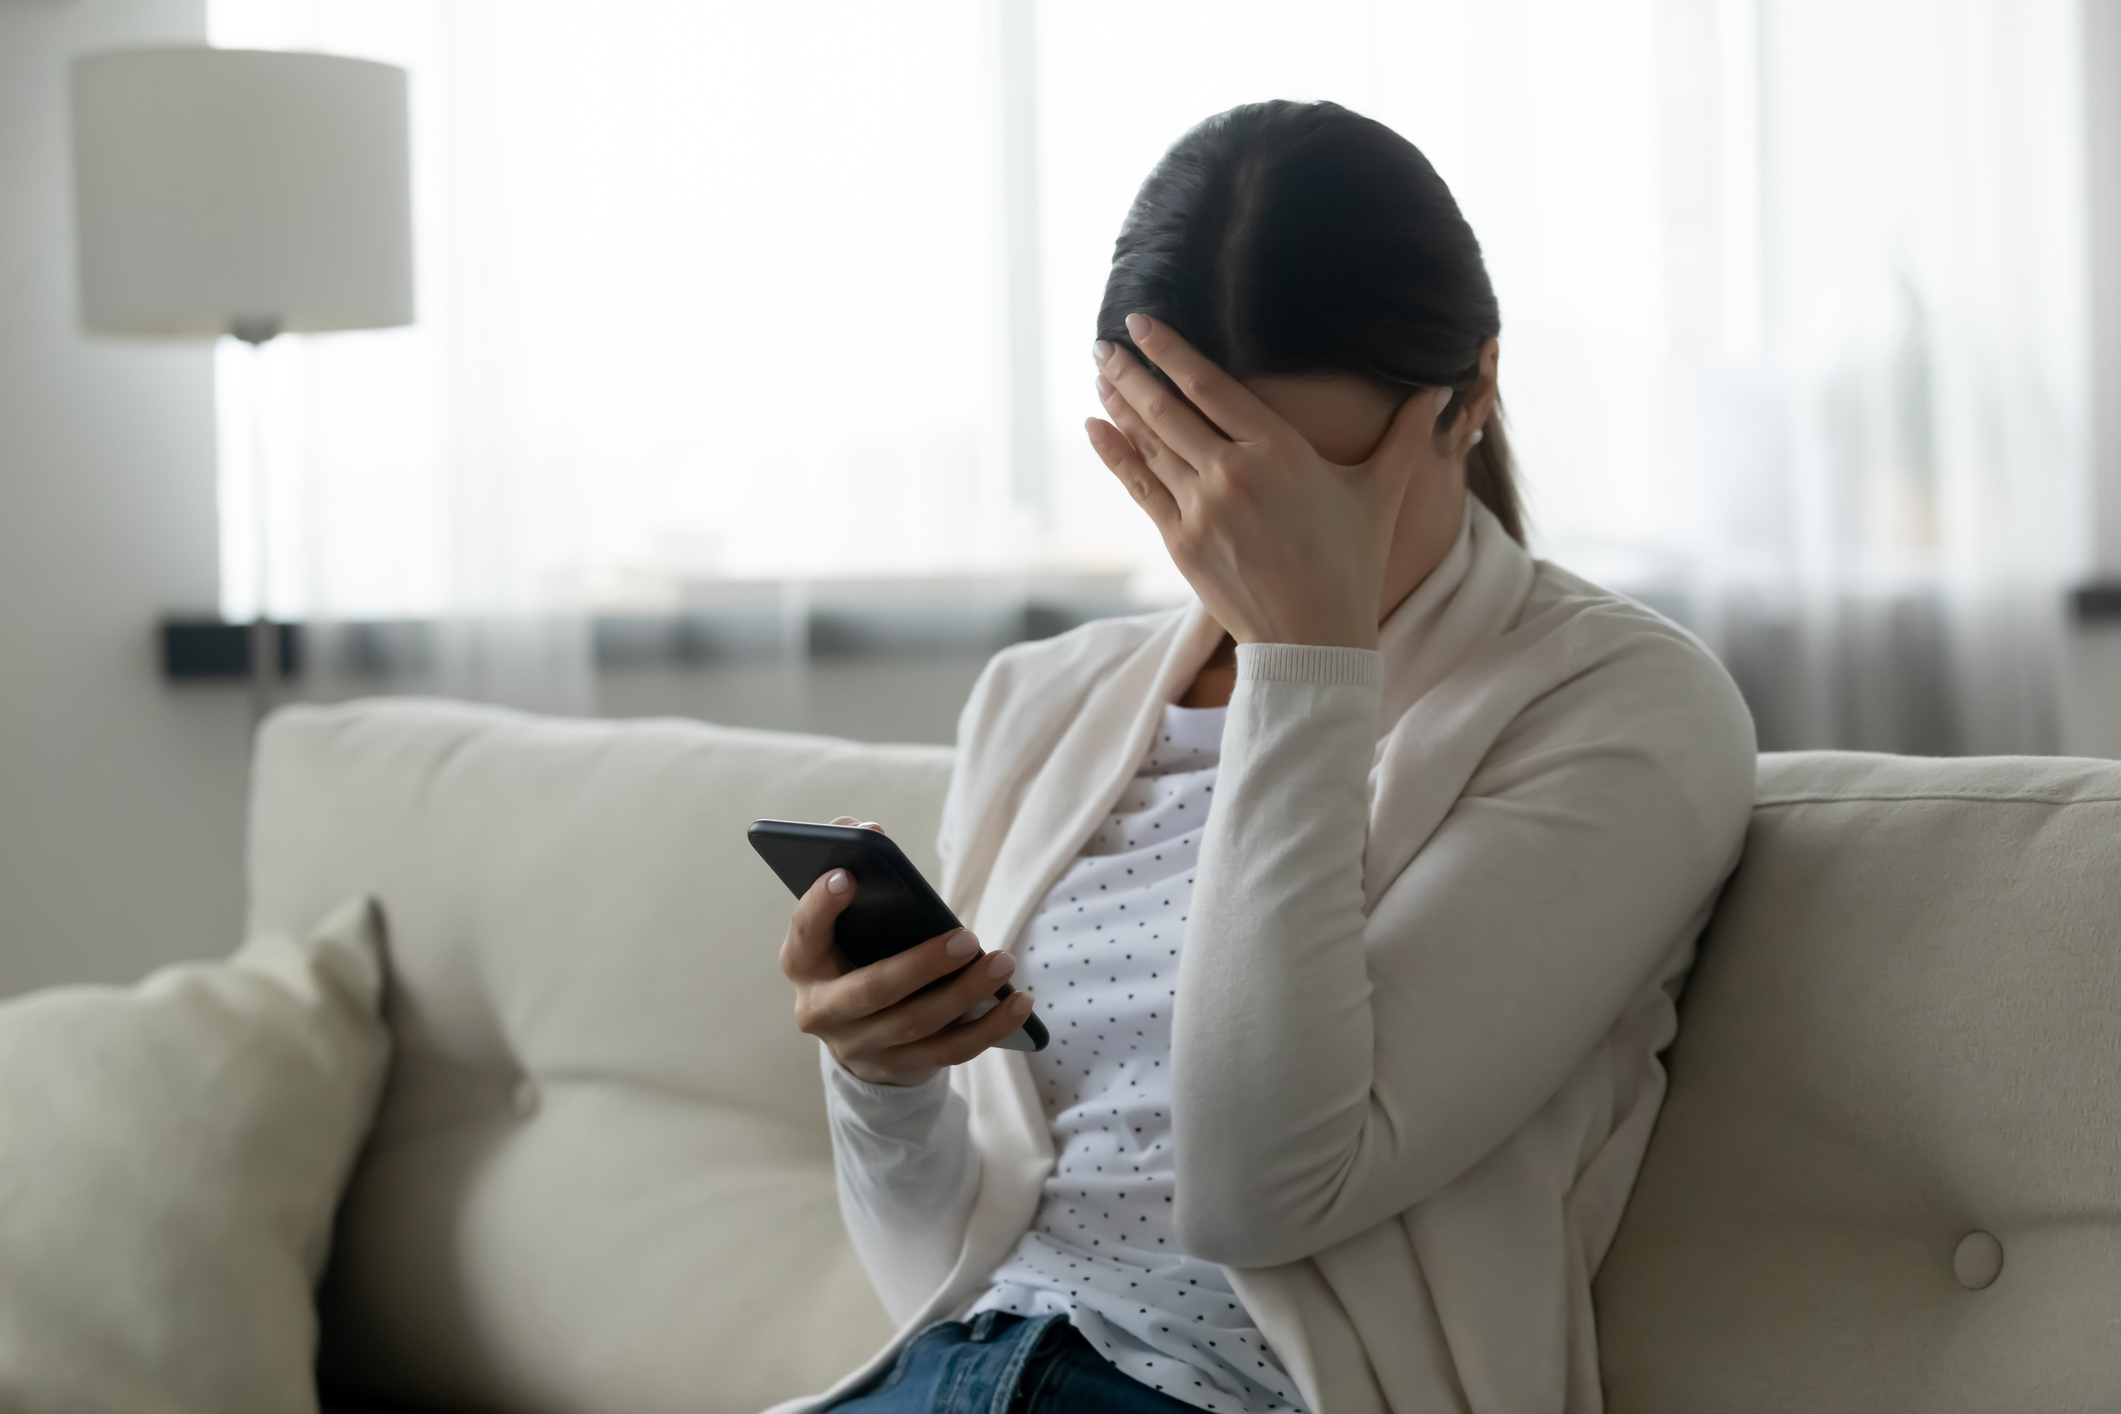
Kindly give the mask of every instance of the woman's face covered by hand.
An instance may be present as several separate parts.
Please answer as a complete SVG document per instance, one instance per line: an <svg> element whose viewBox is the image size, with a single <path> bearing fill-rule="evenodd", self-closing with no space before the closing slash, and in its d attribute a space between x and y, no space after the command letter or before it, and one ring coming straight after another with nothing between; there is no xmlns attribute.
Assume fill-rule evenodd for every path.
<svg viewBox="0 0 2121 1414"><path fill-rule="evenodd" d="M1489 341L1476 382L1461 392L1440 386L1403 394L1355 376L1232 378L1161 323L1138 315L1128 317L1130 337L1184 395L1178 396L1127 350L1100 343L1098 392L1113 422L1091 419L1086 427L1094 448L1156 525L1175 562L1208 609L1238 642L1280 642L1374 648L1379 622L1439 564L1458 534L1465 506L1465 456L1493 404L1497 347ZM1459 396L1461 414L1439 429L1439 414Z"/></svg>

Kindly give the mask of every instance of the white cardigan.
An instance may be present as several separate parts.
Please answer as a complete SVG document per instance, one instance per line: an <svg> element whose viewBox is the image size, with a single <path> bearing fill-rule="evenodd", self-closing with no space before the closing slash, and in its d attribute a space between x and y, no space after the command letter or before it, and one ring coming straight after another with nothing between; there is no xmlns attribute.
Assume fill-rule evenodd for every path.
<svg viewBox="0 0 2121 1414"><path fill-rule="evenodd" d="M1224 1264L1236 1291L1317 1414L1586 1414L1602 1407L1589 1285L1616 1228L1664 1092L1660 1052L1676 1031L1674 996L1720 885L1735 864L1751 809L1755 745L1748 713L1727 674L1695 640L1649 611L1528 556L1475 501L1454 551L1384 625L1379 650L1243 645L1181 966L1173 1051L1179 1232L1190 1252ZM1219 641L1220 629L1197 608L1096 624L997 656L965 709L941 838L945 895L987 945L1016 945L1026 920L1131 779L1166 704L1181 695ZM846 1204L850 1229L901 1334L827 1399L881 1368L908 1335L965 1309L1030 1225L1054 1149L1022 1055L995 1049L956 1071L931 1143L950 1175L913 1214L874 1192Z"/></svg>

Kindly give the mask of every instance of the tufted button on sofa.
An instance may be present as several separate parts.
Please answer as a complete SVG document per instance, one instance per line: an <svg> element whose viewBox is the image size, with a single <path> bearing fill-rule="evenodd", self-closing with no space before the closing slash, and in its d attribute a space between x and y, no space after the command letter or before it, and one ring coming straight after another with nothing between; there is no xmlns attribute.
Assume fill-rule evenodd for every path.
<svg viewBox="0 0 2121 1414"><path fill-rule="evenodd" d="M277 713L260 740L250 829L253 924L296 927L354 891L378 894L388 912L397 1061L379 1118L342 1209L323 1296L326 1399L344 1408L542 1414L734 1414L827 1384L886 1340L890 1329L840 1229L814 1049L793 1028L775 957L789 902L741 839L756 816L878 818L928 871L949 754L678 723L571 723L439 703L381 702ZM1684 999L1669 1100L1623 1226L1596 1282L1600 1342L1611 1414L1931 1414L2121 1410L2121 814L2121 765L2078 761L1955 761L1812 754L1763 758L1754 830Z"/></svg>
<svg viewBox="0 0 2121 1414"><path fill-rule="evenodd" d="M1992 1284L2001 1273L2004 1257L2000 1242L1990 1233L1975 1230L1959 1242L1953 1254L1953 1272L1960 1285L1970 1291L1978 1291Z"/></svg>

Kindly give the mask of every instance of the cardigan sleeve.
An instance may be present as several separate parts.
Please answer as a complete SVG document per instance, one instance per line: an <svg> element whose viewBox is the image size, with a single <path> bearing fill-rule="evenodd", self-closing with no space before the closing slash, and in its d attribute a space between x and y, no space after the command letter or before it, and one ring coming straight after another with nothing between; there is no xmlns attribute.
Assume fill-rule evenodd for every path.
<svg viewBox="0 0 2121 1414"><path fill-rule="evenodd" d="M962 1242L977 1191L979 1166L970 1138L966 1102L951 1089L947 1069L920 1086L900 1087L870 1084L848 1073L820 1044L841 1214L857 1253L893 1322L904 1322L923 1306L947 1278Z"/></svg>
<svg viewBox="0 0 2121 1414"><path fill-rule="evenodd" d="M1271 1266L1313 1255L1415 1205L1493 1151L1560 1088L1677 947L1687 947L1736 857L1752 800L1752 723L1721 670L1697 645L1663 638L1563 684L1512 721L1443 821L1365 916L1363 875L1381 664L1374 652L1281 645L1241 645L1214 810L1203 841L1191 926L1182 956L1173 1050L1178 1232L1191 1253L1235 1267Z"/></svg>
<svg viewBox="0 0 2121 1414"><path fill-rule="evenodd" d="M951 1086L947 1068L919 1087L873 1085L851 1075L819 1044L840 1207L850 1239L893 1321L902 1323L920 1309L948 1277L962 1246L979 1186L980 1160L971 1139L968 1103ZM979 825L972 801L997 767L975 747L996 737L992 719L1006 708L1017 655L1004 651L984 668L960 716L957 760L950 779L938 833L942 892L961 906L966 833Z"/></svg>

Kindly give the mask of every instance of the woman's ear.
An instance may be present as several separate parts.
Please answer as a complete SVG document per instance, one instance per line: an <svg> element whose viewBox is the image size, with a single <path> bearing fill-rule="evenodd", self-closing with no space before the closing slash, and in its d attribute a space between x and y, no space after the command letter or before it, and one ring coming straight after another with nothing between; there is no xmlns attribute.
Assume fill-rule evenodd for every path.
<svg viewBox="0 0 2121 1414"><path fill-rule="evenodd" d="M1484 427L1495 407L1498 395L1499 338L1491 337L1483 344L1479 358L1479 372L1474 382L1465 388L1461 395L1461 413L1451 429L1454 439L1467 439L1468 447L1473 433Z"/></svg>

